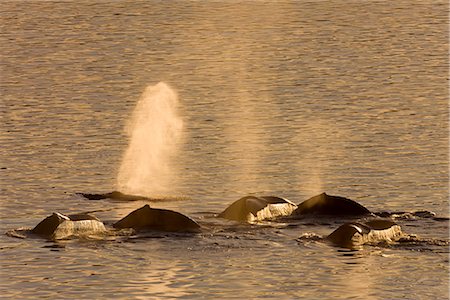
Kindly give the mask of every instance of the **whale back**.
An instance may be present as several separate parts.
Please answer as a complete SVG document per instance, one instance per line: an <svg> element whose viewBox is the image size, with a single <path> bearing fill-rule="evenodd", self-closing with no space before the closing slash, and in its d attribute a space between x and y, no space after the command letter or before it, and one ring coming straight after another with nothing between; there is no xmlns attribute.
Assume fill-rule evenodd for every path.
<svg viewBox="0 0 450 300"><path fill-rule="evenodd" d="M361 215L370 214L370 211L366 208L358 203L350 199L338 196L333 196L323 193L313 197L299 204L297 209L292 213L295 215L318 215L341 216L356 216Z"/></svg>
<svg viewBox="0 0 450 300"><path fill-rule="evenodd" d="M103 195L107 198L124 201L130 201L143 200L147 200L150 198L143 196L135 195L131 195L125 194L121 192L117 191L113 191L113 192L105 194Z"/></svg>
<svg viewBox="0 0 450 300"><path fill-rule="evenodd" d="M87 199L92 200L110 199L122 201L128 201L145 200L149 200L149 198L144 196L134 195L130 195L117 191L112 191L114 192L94 194L88 193L76 193Z"/></svg>
<svg viewBox="0 0 450 300"><path fill-rule="evenodd" d="M372 229L377 230L383 230L391 228L393 226L397 225L398 224L390 220L382 219L374 219L366 222L365 224Z"/></svg>
<svg viewBox="0 0 450 300"><path fill-rule="evenodd" d="M53 239L62 239L77 235L78 236L82 236L92 234L97 234L105 232L106 230L103 223L94 216L87 214L78 214L67 216L56 212L49 216L35 226L31 231L32 233L49 237Z"/></svg>
<svg viewBox="0 0 450 300"><path fill-rule="evenodd" d="M276 217L290 215L297 206L293 203L286 199L274 196L263 196L259 197L251 196L246 196L234 202L218 215L218 217L236 221L244 222L261 221L267 219L272 219Z"/></svg>
<svg viewBox="0 0 450 300"><path fill-rule="evenodd" d="M370 228L364 224L358 223L347 223L342 225L335 230L329 235L328 235L327 239L336 245L344 247L350 248L354 246L355 242L354 238L357 233L360 236L364 234L368 234L370 232Z"/></svg>
<svg viewBox="0 0 450 300"><path fill-rule="evenodd" d="M39 223L32 229L32 233L43 235L47 235L49 236L53 234L57 228L62 222L66 220L70 220L70 218L66 216L56 212L46 218Z"/></svg>
<svg viewBox="0 0 450 300"><path fill-rule="evenodd" d="M127 228L132 228L136 230L152 230L172 232L197 232L200 230L200 226L195 221L180 213L174 211L163 209L153 209L148 205L146 205L132 212L114 224L113 227L118 229Z"/></svg>
<svg viewBox="0 0 450 300"><path fill-rule="evenodd" d="M252 196L246 196L234 202L218 215L219 217L224 218L231 220L242 221L248 221L248 214L251 213L256 215L257 211L263 208L267 205L267 202L259 198Z"/></svg>
<svg viewBox="0 0 450 300"><path fill-rule="evenodd" d="M370 243L389 242L397 239L401 237L403 233L399 225L394 222L389 220L376 219L361 223L353 222L342 225L330 234L327 236L327 240L338 246L348 248L353 248L356 246L360 246L364 244Z"/></svg>
<svg viewBox="0 0 450 300"><path fill-rule="evenodd" d="M101 221L98 218L92 215L85 213L81 213L77 214L72 214L67 217L72 221L90 220Z"/></svg>

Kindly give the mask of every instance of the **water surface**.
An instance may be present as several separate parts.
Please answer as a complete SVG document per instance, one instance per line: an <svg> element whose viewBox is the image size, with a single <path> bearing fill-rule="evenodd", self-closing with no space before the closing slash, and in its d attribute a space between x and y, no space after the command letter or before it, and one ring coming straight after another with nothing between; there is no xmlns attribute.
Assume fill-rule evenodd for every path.
<svg viewBox="0 0 450 300"><path fill-rule="evenodd" d="M448 246L425 245L402 247L368 247L352 253L315 242L299 243L296 239L304 233L328 234L335 226L247 227L211 229L211 214L221 212L229 203L251 193L284 196L297 203L322 192L350 197L374 211L433 211L444 217L449 217L448 160L448 5L447 1L227 1L221 2L161 1L79 2L3 1L1 16L1 191L1 232L20 227L32 227L53 211L67 212L108 209L96 215L110 223L145 203L139 202L86 201L74 192L108 192L115 189L118 169L128 142L124 128L145 86L164 81L177 91L180 101L179 113L184 122L183 141L172 161L171 196L186 199L151 204L189 214L208 228L201 235L177 237L163 234L157 237L87 241L72 240L55 243L39 239L17 239L1 235L1 291L4 298L229 298L382 299L448 299ZM428 239L448 239L448 222L420 219L400 221L406 232Z"/></svg>

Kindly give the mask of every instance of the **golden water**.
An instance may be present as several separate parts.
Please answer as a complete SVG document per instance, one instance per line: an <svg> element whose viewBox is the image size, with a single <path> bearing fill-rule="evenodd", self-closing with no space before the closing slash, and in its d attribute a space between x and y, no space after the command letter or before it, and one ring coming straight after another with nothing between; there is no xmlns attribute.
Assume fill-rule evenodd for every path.
<svg viewBox="0 0 450 300"><path fill-rule="evenodd" d="M374 211L434 211L440 216L448 216L448 1L398 1L90 1L86 2L6 1L1 2L1 166L1 233L14 228L31 227L55 210L64 213L106 209L96 215L108 224L145 203L137 202L86 201L74 192L108 192L115 189L118 170L129 141L124 129L145 87L164 81L176 90L179 100L178 113L183 123L183 141L171 163L173 174L165 184L172 188L167 197L182 197L183 201L157 202L153 206L174 209L194 217L207 229L200 235L180 238L162 235L158 238L51 242L40 239L15 239L2 234L0 253L1 272L0 289L3 298L105 298L150 299L166 297L202 298L345 299L448 299L448 246L367 247L357 252L344 252L319 242L300 243L295 240L304 233L326 234L335 230L337 224L288 227L245 227L217 229L211 216L242 196L254 193L278 195L298 203L320 192L350 197ZM405 232L429 239L448 239L448 223L422 219L401 222Z"/></svg>

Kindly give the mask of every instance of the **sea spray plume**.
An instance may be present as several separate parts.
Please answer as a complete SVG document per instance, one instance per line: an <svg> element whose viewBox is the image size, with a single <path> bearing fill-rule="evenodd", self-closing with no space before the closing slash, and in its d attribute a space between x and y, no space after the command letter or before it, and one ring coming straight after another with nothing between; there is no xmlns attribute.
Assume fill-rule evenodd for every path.
<svg viewBox="0 0 450 300"><path fill-rule="evenodd" d="M124 154L117 179L117 186L119 191L128 194L151 196L157 196L163 193L167 193L170 180L173 180L173 170L171 169L170 160L176 152L180 142L183 125L181 118L177 114L178 98L176 92L165 83L161 82L155 85L148 85L136 105L130 121L126 127L126 131L129 138L129 144L127 149Z"/></svg>

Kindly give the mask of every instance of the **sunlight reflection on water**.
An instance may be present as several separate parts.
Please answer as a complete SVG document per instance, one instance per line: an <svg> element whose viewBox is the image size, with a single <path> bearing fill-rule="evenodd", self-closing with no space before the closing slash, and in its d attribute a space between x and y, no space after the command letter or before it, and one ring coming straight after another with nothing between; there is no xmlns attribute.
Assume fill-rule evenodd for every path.
<svg viewBox="0 0 450 300"><path fill-rule="evenodd" d="M204 224L209 221L203 212L218 213L228 204L247 194L262 193L284 196L297 203L323 191L352 198L374 211L429 210L448 217L448 61L448 3L444 1L399 1L391 2L291 1L263 2L201 2L177 1L70 3L9 1L2 4L1 67L2 148L1 153L1 227L4 231L21 227L31 227L55 210L66 213L104 209L96 215L110 224L145 202L86 201L73 193L114 191L121 158L129 142L123 130L144 87L165 81L177 91L180 101L179 112L185 127L185 142L173 162L179 172L173 177L171 197L183 196L185 200L151 204L195 216ZM38 239L17 240L2 235L0 288L5 298L151 298L160 297L203 298L331 298L335 299L448 298L448 247L406 249L370 247L357 252L341 252L322 243L297 244L296 238L304 233L327 234L333 229L324 224L315 227L215 229L193 237L170 237L101 241L63 241L56 244ZM405 221L405 232L431 238L448 238L448 222Z"/></svg>

